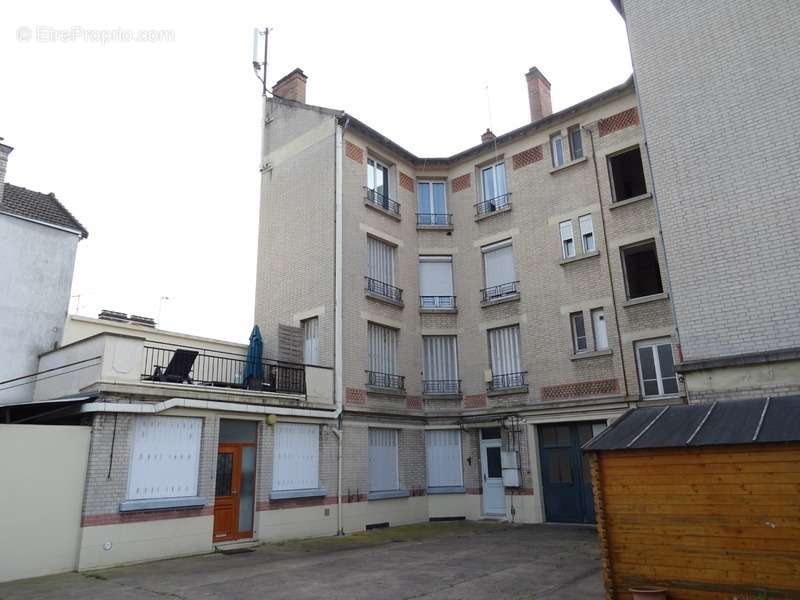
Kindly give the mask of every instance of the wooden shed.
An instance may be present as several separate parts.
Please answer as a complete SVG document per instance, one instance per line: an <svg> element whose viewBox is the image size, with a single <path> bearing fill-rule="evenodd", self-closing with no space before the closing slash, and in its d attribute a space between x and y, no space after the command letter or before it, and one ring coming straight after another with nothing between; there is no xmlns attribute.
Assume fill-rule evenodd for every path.
<svg viewBox="0 0 800 600"><path fill-rule="evenodd" d="M607 599L631 598L631 587L654 586L666 588L669 599L753 599L800 598L800 396L632 409L583 447L590 460L599 535L603 554L604 581Z"/></svg>

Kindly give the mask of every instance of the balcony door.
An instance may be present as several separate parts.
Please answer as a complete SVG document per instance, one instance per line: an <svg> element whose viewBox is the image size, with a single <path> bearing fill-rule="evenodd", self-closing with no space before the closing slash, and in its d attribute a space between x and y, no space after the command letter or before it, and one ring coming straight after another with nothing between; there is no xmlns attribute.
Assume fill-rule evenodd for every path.
<svg viewBox="0 0 800 600"><path fill-rule="evenodd" d="M220 423L220 439L218 449L215 490L213 541L220 542L251 538L253 534L254 524L257 423L253 421L222 419Z"/></svg>

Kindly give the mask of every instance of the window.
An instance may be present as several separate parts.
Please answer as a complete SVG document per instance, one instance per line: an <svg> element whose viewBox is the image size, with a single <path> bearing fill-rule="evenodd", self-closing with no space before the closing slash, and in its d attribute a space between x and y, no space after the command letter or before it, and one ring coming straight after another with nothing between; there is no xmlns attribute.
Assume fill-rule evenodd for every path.
<svg viewBox="0 0 800 600"><path fill-rule="evenodd" d="M629 299L637 298L662 293L663 289L656 250L655 242L651 240L646 242L626 247L621 249L626 287Z"/></svg>
<svg viewBox="0 0 800 600"><path fill-rule="evenodd" d="M420 256L419 269L420 301L420 307L426 309L450 309L455 308L455 298L453 294L452 261L452 256Z"/></svg>
<svg viewBox="0 0 800 600"><path fill-rule="evenodd" d="M380 282L393 285L395 281L395 260L396 250L395 246L373 237L368 236L368 273L369 277Z"/></svg>
<svg viewBox="0 0 800 600"><path fill-rule="evenodd" d="M604 316L604 312L602 308L598 308L591 311L592 324L594 337L594 346L596 351L608 350L608 341L606 323Z"/></svg>
<svg viewBox="0 0 800 600"><path fill-rule="evenodd" d="M618 202L645 194L647 191L639 146L608 157L608 161L612 185L613 201Z"/></svg>
<svg viewBox="0 0 800 600"><path fill-rule="evenodd" d="M274 425L273 480L272 491L315 489L319 488L319 426L311 424L285 423L281 422Z"/></svg>
<svg viewBox="0 0 800 600"><path fill-rule="evenodd" d="M420 225L449 225L450 221L447 209L445 184L444 181L424 181L417 184L418 219L417 222Z"/></svg>
<svg viewBox="0 0 800 600"><path fill-rule="evenodd" d="M405 388L401 377L397 376L398 330L376 324L368 323L368 384L374 386L401 389Z"/></svg>
<svg viewBox="0 0 800 600"><path fill-rule="evenodd" d="M642 396L646 397L678 394L678 386L674 366L671 341L667 338L658 340L636 343L636 350L639 374Z"/></svg>
<svg viewBox="0 0 800 600"><path fill-rule="evenodd" d="M555 168L563 166L565 163L564 148L564 140L560 133L552 135L550 139L551 151L553 167Z"/></svg>
<svg viewBox="0 0 800 600"><path fill-rule="evenodd" d="M127 500L156 499L193 496L197 495L199 461L202 418L192 417L141 416L136 418L131 455Z"/></svg>
<svg viewBox="0 0 800 600"><path fill-rule="evenodd" d="M565 259L575 257L576 253L574 238L572 221L565 221L560 223L560 230L562 250L562 257Z"/></svg>
<svg viewBox="0 0 800 600"><path fill-rule="evenodd" d="M568 135L571 157L572 161L577 160L583 157L582 137L580 125L574 125L568 128Z"/></svg>
<svg viewBox="0 0 800 600"><path fill-rule="evenodd" d="M482 187L484 210L479 212L488 212L507 207L508 202L505 166L505 162L500 162L496 164L482 169Z"/></svg>
<svg viewBox="0 0 800 600"><path fill-rule="evenodd" d="M303 362L306 364L319 364L319 321L318 316L301 321L302 325L304 337L303 356Z"/></svg>
<svg viewBox="0 0 800 600"><path fill-rule="evenodd" d="M398 454L398 431L391 429L368 428L369 490L373 492L395 490L399 489Z"/></svg>
<svg viewBox="0 0 800 600"><path fill-rule="evenodd" d="M463 487L461 444L461 437L459 429L452 430L426 430L426 458L428 487Z"/></svg>
<svg viewBox="0 0 800 600"><path fill-rule="evenodd" d="M575 353L584 352L588 350L587 338L583 313L581 312L577 312L570 315L573 343L573 349Z"/></svg>
<svg viewBox="0 0 800 600"><path fill-rule="evenodd" d="M423 392L427 394L456 394L460 392L457 354L457 336L423 336Z"/></svg>
<svg viewBox="0 0 800 600"><path fill-rule="evenodd" d="M482 298L486 301L516 294L518 292L516 281L512 241L508 239L482 248L484 263L484 275L485 287Z"/></svg>
<svg viewBox="0 0 800 600"><path fill-rule="evenodd" d="M579 224L583 250L584 253L594 252L596 249L593 226L592 217L591 215L584 215L579 218Z"/></svg>
<svg viewBox="0 0 800 600"><path fill-rule="evenodd" d="M524 379L522 371L520 344L520 332L518 324L511 326L488 330L489 350L492 375L491 389L516 387L524 385Z"/></svg>
<svg viewBox="0 0 800 600"><path fill-rule="evenodd" d="M370 200L377 203L381 203L385 199L389 199L389 168L380 162L372 158L368 158L367 163L367 185L369 192Z"/></svg>

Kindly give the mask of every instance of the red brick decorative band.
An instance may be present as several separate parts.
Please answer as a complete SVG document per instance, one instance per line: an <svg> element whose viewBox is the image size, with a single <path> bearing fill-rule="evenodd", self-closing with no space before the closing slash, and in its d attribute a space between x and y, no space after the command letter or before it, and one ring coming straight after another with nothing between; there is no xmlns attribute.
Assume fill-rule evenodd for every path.
<svg viewBox="0 0 800 600"><path fill-rule="evenodd" d="M639 124L639 117L637 109L634 107L606 118L599 121L599 133L600 137L604 136L622 129Z"/></svg>
<svg viewBox="0 0 800 600"><path fill-rule="evenodd" d="M200 508L169 510L157 510L123 513L114 513L94 515L84 515L81 520L81 526L86 527L143 522L175 519L204 516L208 516L213 514L213 505Z"/></svg>
<svg viewBox="0 0 800 600"><path fill-rule="evenodd" d="M487 406L487 398L486 394L480 394L476 395L468 395L464 397L464 409L473 408L482 408Z"/></svg>
<svg viewBox="0 0 800 600"><path fill-rule="evenodd" d="M423 401L421 396L412 396L410 395L406 397L406 402L407 408L412 409L419 409L419 410L423 409Z"/></svg>
<svg viewBox="0 0 800 600"><path fill-rule="evenodd" d="M411 177L404 173L400 171L399 183L400 181L400 186L413 193L414 191L414 181Z"/></svg>
<svg viewBox="0 0 800 600"><path fill-rule="evenodd" d="M543 159L543 147L541 145L531 148L530 148L512 156L513 169L515 170L534 163Z"/></svg>
<svg viewBox="0 0 800 600"><path fill-rule="evenodd" d="M619 383L618 379L606 379L543 387L541 389L541 396L543 400L554 400L592 396L605 395L610 395L619 393Z"/></svg>
<svg viewBox="0 0 800 600"><path fill-rule="evenodd" d="M456 193L471 187L471 175L472 174L468 173L457 177L452 180L451 184L452 192Z"/></svg>
<svg viewBox="0 0 800 600"><path fill-rule="evenodd" d="M362 389L352 388L346 388L345 393L345 404L366 404L366 396L367 398L366 390Z"/></svg>
<svg viewBox="0 0 800 600"><path fill-rule="evenodd" d="M361 148L352 143L348 141L345 144L345 153L347 157L363 165L363 160L364 152Z"/></svg>

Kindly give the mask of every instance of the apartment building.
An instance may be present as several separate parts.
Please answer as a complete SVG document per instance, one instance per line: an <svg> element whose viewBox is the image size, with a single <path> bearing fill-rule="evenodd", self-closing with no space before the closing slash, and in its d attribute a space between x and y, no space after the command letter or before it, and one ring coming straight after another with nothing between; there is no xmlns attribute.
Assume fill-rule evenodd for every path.
<svg viewBox="0 0 800 600"><path fill-rule="evenodd" d="M685 378L689 401L776 396L800 391L800 304L797 299L800 276L794 241L798 239L794 215L797 208L800 173L796 166L798 109L796 74L800 68L797 40L800 35L800 5L773 0L755 3L732 2L666 3L653 0L612 0L626 22L640 108L654 183L655 199L663 233L671 291L682 358L677 368ZM745 151L763 147L763 152Z"/></svg>
<svg viewBox="0 0 800 600"><path fill-rule="evenodd" d="M343 439L342 493L351 529L432 519L496 517L522 522L593 522L591 486L579 447L632 405L682 402L682 385L674 371L675 348L671 306L664 275L664 260L632 80L552 114L549 81L534 67L527 74L532 122L501 136L486 130L477 145L447 158L415 155L348 113L306 104L307 76L298 68L277 82L264 107L261 211L255 321L265 332L267 355L334 368ZM325 505L325 498L305 498L302 507Z"/></svg>

